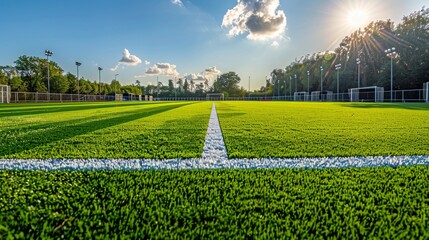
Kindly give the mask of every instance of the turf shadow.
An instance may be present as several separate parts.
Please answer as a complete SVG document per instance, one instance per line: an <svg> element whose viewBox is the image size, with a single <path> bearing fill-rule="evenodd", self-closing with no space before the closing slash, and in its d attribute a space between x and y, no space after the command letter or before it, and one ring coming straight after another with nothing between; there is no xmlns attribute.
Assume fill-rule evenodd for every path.
<svg viewBox="0 0 429 240"><path fill-rule="evenodd" d="M117 125L148 117L185 106L194 103L184 103L180 104L175 104L145 109L143 112L141 109L134 111L127 112L111 118L98 120L76 124L75 120L71 121L67 121L57 127L55 127L46 131L38 131L18 137L13 137L13 139L3 139L0 145L0 158L6 156L15 154L45 145L54 142L74 137Z"/></svg>
<svg viewBox="0 0 429 240"><path fill-rule="evenodd" d="M32 105L32 107L24 107L10 108L0 109L0 118L5 117L18 116L33 115L44 114L57 113L75 111L80 111L98 109L110 108L115 107L120 107L139 106L140 104L133 103L121 104L117 104L108 103L104 104L92 104L84 105L86 104L80 105L63 105L59 104L51 105L47 104L41 105ZM39 106L44 108L33 108Z"/></svg>
<svg viewBox="0 0 429 240"><path fill-rule="evenodd" d="M353 103L349 104L343 104L339 106L351 108L372 109L377 109L375 108L384 109L397 109L414 110L418 110L429 111L429 104L421 103Z"/></svg>

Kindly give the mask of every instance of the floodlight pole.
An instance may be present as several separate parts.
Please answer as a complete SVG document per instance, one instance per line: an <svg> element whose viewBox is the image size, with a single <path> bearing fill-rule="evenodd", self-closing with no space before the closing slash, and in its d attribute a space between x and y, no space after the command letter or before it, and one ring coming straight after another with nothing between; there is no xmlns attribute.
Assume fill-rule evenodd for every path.
<svg viewBox="0 0 429 240"><path fill-rule="evenodd" d="M265 83L266 87L268 82L268 78L266 75L265 77L265 81L266 79ZM264 94L264 98L266 98L266 94L268 90L269 89L265 89Z"/></svg>
<svg viewBox="0 0 429 240"><path fill-rule="evenodd" d="M292 78L293 77L289 76L290 80L290 98L292 95Z"/></svg>
<svg viewBox="0 0 429 240"><path fill-rule="evenodd" d="M248 96L250 99L250 77L249 75L248 86Z"/></svg>
<svg viewBox="0 0 429 240"><path fill-rule="evenodd" d="M159 84L158 75L157 78L157 98L159 98Z"/></svg>
<svg viewBox="0 0 429 240"><path fill-rule="evenodd" d="M309 85L310 77L310 73L311 72L307 71L308 80L307 89L308 95L309 93Z"/></svg>
<svg viewBox="0 0 429 240"><path fill-rule="evenodd" d="M175 101L177 101L177 94L176 85L176 81L177 77L175 75L174 80L174 89L175 97Z"/></svg>
<svg viewBox="0 0 429 240"><path fill-rule="evenodd" d="M391 98L391 102L393 102L393 58L398 56L396 52L394 47L392 47L392 48L385 50L386 56L389 57L390 57L391 63L391 88L390 92Z"/></svg>
<svg viewBox="0 0 429 240"><path fill-rule="evenodd" d="M76 61L75 64L77 68L77 87L78 101L80 101L80 94L79 79L79 66L81 66L81 63Z"/></svg>
<svg viewBox="0 0 429 240"><path fill-rule="evenodd" d="M99 91L100 101L101 99L101 71L104 69L100 67L98 67L99 75Z"/></svg>
<svg viewBox="0 0 429 240"><path fill-rule="evenodd" d="M323 90L323 66L320 66L321 75L320 76L320 94L322 94Z"/></svg>
<svg viewBox="0 0 429 240"><path fill-rule="evenodd" d="M296 74L294 75L295 79L295 92L297 92L297 75Z"/></svg>
<svg viewBox="0 0 429 240"><path fill-rule="evenodd" d="M335 68L337 71L337 98L339 98L339 71L341 68L341 64L337 64L336 66L335 64Z"/></svg>
<svg viewBox="0 0 429 240"><path fill-rule="evenodd" d="M285 101L287 96L286 90L287 86L286 85L286 72L285 70L284 77L284 82L285 86L284 84L285 88L284 87L285 91L284 89Z"/></svg>
<svg viewBox="0 0 429 240"><path fill-rule="evenodd" d="M357 58L356 60L358 67L358 88L360 88L360 65L361 63L360 58Z"/></svg>
<svg viewBox="0 0 429 240"><path fill-rule="evenodd" d="M52 56L53 52L49 50L45 50L45 54L47 58L47 78L48 92L48 96L47 97L49 101L50 99L50 72L49 61L49 57Z"/></svg>
<svg viewBox="0 0 429 240"><path fill-rule="evenodd" d="M273 76L269 76L271 77L272 86L272 90L273 98L274 100L275 92L275 88L274 90L275 84L275 83L273 79Z"/></svg>
<svg viewBox="0 0 429 240"><path fill-rule="evenodd" d="M280 94L280 79L277 78L277 85L278 95L277 95L279 98Z"/></svg>
<svg viewBox="0 0 429 240"><path fill-rule="evenodd" d="M115 74L114 77L115 82L115 86L116 86L118 85L116 85L117 77L119 74ZM115 89L115 100L116 98L116 93L117 95L116 87L115 87L114 91Z"/></svg>

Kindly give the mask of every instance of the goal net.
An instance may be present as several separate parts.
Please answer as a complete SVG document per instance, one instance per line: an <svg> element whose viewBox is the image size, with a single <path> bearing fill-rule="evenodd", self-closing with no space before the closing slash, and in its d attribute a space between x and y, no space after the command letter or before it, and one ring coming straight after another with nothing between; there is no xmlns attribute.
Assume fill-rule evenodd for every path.
<svg viewBox="0 0 429 240"><path fill-rule="evenodd" d="M351 103L352 102L358 102L362 101L373 102L384 102L384 89L383 87L371 86L372 87L353 88L349 89L349 94Z"/></svg>
<svg viewBox="0 0 429 240"><path fill-rule="evenodd" d="M424 88L423 86L424 92L423 90L424 94L425 102L428 103L429 103L429 82L425 83L424 84Z"/></svg>
<svg viewBox="0 0 429 240"><path fill-rule="evenodd" d="M295 92L294 95L294 101L308 101L310 100L310 96L308 92Z"/></svg>
<svg viewBox="0 0 429 240"><path fill-rule="evenodd" d="M217 101L224 100L224 94L222 93L207 93L206 96L206 100L211 101Z"/></svg>
<svg viewBox="0 0 429 240"><path fill-rule="evenodd" d="M9 103L10 101L11 94L10 89L11 88L7 85L0 85L0 103Z"/></svg>
<svg viewBox="0 0 429 240"><path fill-rule="evenodd" d="M312 92L311 93L311 101L333 101L333 92L331 91L324 91L322 92L318 91L314 91Z"/></svg>

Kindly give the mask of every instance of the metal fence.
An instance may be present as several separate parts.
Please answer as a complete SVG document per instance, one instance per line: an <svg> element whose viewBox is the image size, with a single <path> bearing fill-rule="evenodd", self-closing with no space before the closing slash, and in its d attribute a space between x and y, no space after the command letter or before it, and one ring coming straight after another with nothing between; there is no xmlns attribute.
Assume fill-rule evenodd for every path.
<svg viewBox="0 0 429 240"><path fill-rule="evenodd" d="M148 100L145 96L131 95L124 95L120 100L113 95L99 95L77 94L44 93L32 92L11 92L9 102L12 103L40 102L83 102L106 101L113 101L117 100L124 101L131 101ZM384 98L384 102L424 102L429 101L427 94L429 94L426 89L415 89L411 90L394 90L392 95L390 91L383 91ZM240 97L225 97L224 101L311 101L311 93L302 93L298 99L296 95L276 96ZM351 93L341 93L337 94L333 93L329 93L329 97L320 94L320 98L312 101L351 102ZM155 101L207 101L207 97L158 97L152 99ZM369 92L361 91L359 94L358 101L363 102L375 102L374 92L368 91ZM222 102L222 99L217 100Z"/></svg>
<svg viewBox="0 0 429 240"><path fill-rule="evenodd" d="M41 102L84 102L107 101L111 101L115 100L115 96L107 95L98 95L76 94L72 94L50 93L26 92L12 92L10 96L10 103L14 103Z"/></svg>
<svg viewBox="0 0 429 240"><path fill-rule="evenodd" d="M425 94L427 94L427 90L421 89L415 89L411 90L395 90L391 95L391 91L382 91L383 96L384 96L382 101L377 100L379 102L426 102L427 98ZM311 101L311 94L306 93L302 95L298 98L292 95L280 96L272 96L250 97L225 97L225 100L232 101ZM318 99L313 99L313 101L321 101L344 102L352 102L351 93L338 93L340 94L332 93L324 95L322 93ZM374 102L376 101L375 91L360 91L357 98L355 97L353 101L366 102Z"/></svg>
<svg viewBox="0 0 429 240"><path fill-rule="evenodd" d="M205 97L154 97L153 100L156 101L205 101L208 99Z"/></svg>
<svg viewBox="0 0 429 240"><path fill-rule="evenodd" d="M224 100L227 101L316 101L339 102L348 102L352 101L351 93L340 93L338 94L330 92L323 94L319 93L318 98L312 98L311 93L302 93L299 98L295 95L278 96L266 95L268 96L248 97L225 97ZM414 89L412 90L399 90L393 91L392 98L392 102L426 102L425 89ZM353 101L366 102L375 102L378 98L377 102L391 102L391 95L390 91L381 91L383 96L382 101L378 101L381 99L376 96L374 91L363 91L361 90L358 94L358 96L354 95ZM159 97L154 99L154 101L205 101L208 99L205 97ZM209 101L224 101L221 99L212 99ZM377 94L381 94L378 91Z"/></svg>

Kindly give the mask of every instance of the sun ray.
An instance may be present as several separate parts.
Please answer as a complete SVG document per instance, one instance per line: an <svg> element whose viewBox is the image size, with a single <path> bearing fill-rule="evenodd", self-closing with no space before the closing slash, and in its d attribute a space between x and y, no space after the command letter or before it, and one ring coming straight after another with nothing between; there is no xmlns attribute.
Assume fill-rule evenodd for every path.
<svg viewBox="0 0 429 240"><path fill-rule="evenodd" d="M365 26L368 22L368 13L363 9L352 9L354 10L350 10L347 14L347 23L350 27L355 29L365 27Z"/></svg>

